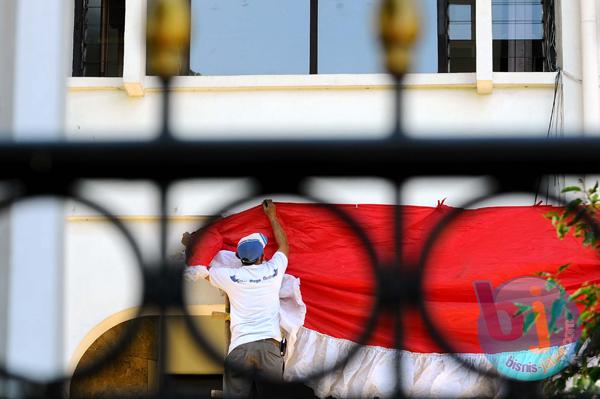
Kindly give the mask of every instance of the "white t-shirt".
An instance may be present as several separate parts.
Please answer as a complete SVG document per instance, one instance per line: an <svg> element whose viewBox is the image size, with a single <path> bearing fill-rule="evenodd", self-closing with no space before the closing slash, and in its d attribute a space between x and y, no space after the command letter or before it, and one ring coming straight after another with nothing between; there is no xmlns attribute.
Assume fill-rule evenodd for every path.
<svg viewBox="0 0 600 399"><path fill-rule="evenodd" d="M238 346L246 343L271 338L281 341L280 320L279 315L280 307L279 292L288 262L286 255L281 252L276 252L270 261L257 265L253 265L236 268L219 268L211 267L210 272L210 280L213 285L225 291L229 297L231 308L230 312L231 324L231 343L229 347L229 353Z"/></svg>

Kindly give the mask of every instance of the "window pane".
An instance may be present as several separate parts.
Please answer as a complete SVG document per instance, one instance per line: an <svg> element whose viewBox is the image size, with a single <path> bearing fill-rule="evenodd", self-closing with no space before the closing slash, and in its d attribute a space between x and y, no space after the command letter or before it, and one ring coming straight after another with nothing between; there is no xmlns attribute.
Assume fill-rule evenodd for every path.
<svg viewBox="0 0 600 399"><path fill-rule="evenodd" d="M420 36L414 50L415 60L412 68L412 72L421 73L434 73L438 72L438 37L437 24L439 16L438 11L438 0L420 0L416 3L420 4L421 28Z"/></svg>
<svg viewBox="0 0 600 399"><path fill-rule="evenodd" d="M493 38L497 40L539 40L543 39L543 11L542 0L493 0Z"/></svg>
<svg viewBox="0 0 600 399"><path fill-rule="evenodd" d="M540 0L493 0L492 4L493 10L493 35L494 71L525 72L543 71L545 62L544 49L544 23L552 23L552 19L544 19L544 2Z"/></svg>
<svg viewBox="0 0 600 399"><path fill-rule="evenodd" d="M475 72L476 68L475 15L475 9L476 5L475 0L447 0L449 1L439 2L445 4L445 9L439 10L438 22L440 42L438 43L439 53L439 72L450 72L454 73L471 72Z"/></svg>
<svg viewBox="0 0 600 399"><path fill-rule="evenodd" d="M125 14L125 0L75 0L75 9L74 37L73 56L73 76L113 77L122 76Z"/></svg>
<svg viewBox="0 0 600 399"><path fill-rule="evenodd" d="M385 72L377 30L376 19L380 4L379 0L319 0L318 15L318 72L322 74L333 73L380 73ZM423 22L421 36L413 51L414 57L412 72L437 72L437 66L437 0L421 0L418 2Z"/></svg>
<svg viewBox="0 0 600 399"><path fill-rule="evenodd" d="M309 33L310 5L308 0L192 0L192 37L190 49L190 74L215 75L279 74L307 74L309 70Z"/></svg>
<svg viewBox="0 0 600 399"><path fill-rule="evenodd" d="M450 40L472 40L472 8L470 4L449 4L448 10L449 22L448 34Z"/></svg>
<svg viewBox="0 0 600 399"><path fill-rule="evenodd" d="M374 23L374 14L377 10L378 2L371 0L319 0L318 15L319 20L318 27L318 72L323 74L332 73L379 73L384 71L380 57L380 50Z"/></svg>

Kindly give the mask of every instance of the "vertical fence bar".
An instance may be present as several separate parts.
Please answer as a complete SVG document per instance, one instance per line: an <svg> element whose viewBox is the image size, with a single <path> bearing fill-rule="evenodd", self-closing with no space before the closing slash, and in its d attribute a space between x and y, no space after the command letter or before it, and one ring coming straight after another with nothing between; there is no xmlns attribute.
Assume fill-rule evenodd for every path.
<svg viewBox="0 0 600 399"><path fill-rule="evenodd" d="M158 380L157 389L159 397L165 397L168 391L166 375L167 371L168 349L167 308L163 299L161 297L159 309L159 328L158 351ZM168 274L167 252L167 186L161 182L160 187L160 260L158 275L162 278ZM158 282L153 286L158 290ZM164 293L169 289L161 291ZM169 281L166 277L164 281Z"/></svg>
<svg viewBox="0 0 600 399"><path fill-rule="evenodd" d="M167 141L172 139L170 125L171 109L170 82L170 78L163 78L162 81L163 90L162 101L162 111L161 128L159 136L159 140Z"/></svg>
<svg viewBox="0 0 600 399"><path fill-rule="evenodd" d="M400 139L404 136L402 128L402 91L402 78L396 78L394 89L394 118L393 139Z"/></svg>
<svg viewBox="0 0 600 399"><path fill-rule="evenodd" d="M404 271L403 260L403 226L402 201L401 189L402 187L402 180L395 181L395 192L394 223L395 259L393 268L394 278L399 283L394 286L398 289L403 286L400 280ZM394 313L394 345L396 349L395 374L396 381L395 384L395 394L397 398L403 397L402 382L402 359L403 337L403 327L402 318L404 305L400 299L395 305L391 307ZM403 293L398 292L392 297L397 298L403 298Z"/></svg>

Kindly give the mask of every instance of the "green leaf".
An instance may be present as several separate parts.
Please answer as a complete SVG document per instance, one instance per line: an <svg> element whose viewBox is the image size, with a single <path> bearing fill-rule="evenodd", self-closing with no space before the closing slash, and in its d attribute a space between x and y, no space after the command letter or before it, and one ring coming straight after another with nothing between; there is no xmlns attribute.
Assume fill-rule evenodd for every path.
<svg viewBox="0 0 600 399"><path fill-rule="evenodd" d="M586 288L585 287L581 287L574 292L574 293L569 296L569 301L572 301L576 299L582 295L586 292Z"/></svg>
<svg viewBox="0 0 600 399"><path fill-rule="evenodd" d="M516 305L518 307L518 311L514 313L513 317L517 317L528 311L532 310L532 306L523 304L521 303L515 303L515 307Z"/></svg>
<svg viewBox="0 0 600 399"><path fill-rule="evenodd" d="M570 321L574 319L572 312L567 308L565 308L566 319Z"/></svg>
<svg viewBox="0 0 600 399"><path fill-rule="evenodd" d="M551 291L555 288L556 288L558 284L557 283L554 279L551 278L547 280L545 286L546 291L550 292Z"/></svg>
<svg viewBox="0 0 600 399"><path fill-rule="evenodd" d="M548 212L543 216L547 219L554 220L556 219L557 221L559 217L560 219L560 215L559 213L555 211L550 211L552 212Z"/></svg>
<svg viewBox="0 0 600 399"><path fill-rule="evenodd" d="M555 331L556 323L558 320L562 315L566 305L566 302L564 298L560 297L553 302L552 307L551 314L551 318L548 327L549 331L551 332Z"/></svg>
<svg viewBox="0 0 600 399"><path fill-rule="evenodd" d="M599 181L596 181L595 185L591 188L588 190L589 194L592 194L598 190L599 186Z"/></svg>
<svg viewBox="0 0 600 399"><path fill-rule="evenodd" d="M564 264L560 266L559 265L558 271L559 275L561 273L571 266L571 263L566 263L568 264Z"/></svg>
<svg viewBox="0 0 600 399"><path fill-rule="evenodd" d="M529 331L533 325L535 321L539 315L540 314L532 312L525 315L523 326L523 335L526 335Z"/></svg>
<svg viewBox="0 0 600 399"><path fill-rule="evenodd" d="M562 392L565 388L566 386L567 378L560 378L556 381L555 385L556 389L558 392Z"/></svg>
<svg viewBox="0 0 600 399"><path fill-rule="evenodd" d="M591 383L592 382L589 376L585 375L580 375L577 379L575 383L575 386L582 391L583 391L587 390Z"/></svg>
<svg viewBox="0 0 600 399"><path fill-rule="evenodd" d="M559 238L559 239L563 239L568 232L569 232L570 228L567 224L563 223L558 223L556 227L557 234Z"/></svg>
<svg viewBox="0 0 600 399"><path fill-rule="evenodd" d="M568 186L561 190L561 193L574 192L580 192L583 190L578 186Z"/></svg>
<svg viewBox="0 0 600 399"><path fill-rule="evenodd" d="M596 380L600 379L600 367L596 366L597 367L592 367L588 369L588 374L592 381L598 381Z"/></svg>
<svg viewBox="0 0 600 399"><path fill-rule="evenodd" d="M578 319L578 325L582 325L590 316L590 311L588 310L584 310L580 315Z"/></svg>
<svg viewBox="0 0 600 399"><path fill-rule="evenodd" d="M587 247L593 245L596 239L595 235L593 231L586 231L584 237L583 245Z"/></svg>
<svg viewBox="0 0 600 399"><path fill-rule="evenodd" d="M546 272L537 272L535 275L537 276L546 279L551 278L554 276L550 273Z"/></svg>
<svg viewBox="0 0 600 399"><path fill-rule="evenodd" d="M567 207L567 209L572 211L576 209L581 205L583 204L583 200L579 198L578 198L569 202L566 207Z"/></svg>

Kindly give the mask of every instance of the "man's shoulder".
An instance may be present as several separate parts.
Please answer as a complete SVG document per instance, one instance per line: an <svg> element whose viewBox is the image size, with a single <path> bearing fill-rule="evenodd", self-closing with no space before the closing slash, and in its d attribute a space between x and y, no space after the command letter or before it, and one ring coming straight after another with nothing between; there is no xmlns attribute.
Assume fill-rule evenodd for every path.
<svg viewBox="0 0 600 399"><path fill-rule="evenodd" d="M281 266L286 267L288 263L288 259L286 255L283 252L277 251L273 256L267 263L270 266L275 267L279 267Z"/></svg>
<svg viewBox="0 0 600 399"><path fill-rule="evenodd" d="M288 258L287 257L284 253L280 251L276 251L271 258L271 260L283 260L287 261Z"/></svg>
<svg viewBox="0 0 600 399"><path fill-rule="evenodd" d="M229 277L230 272L235 269L222 267L211 267L209 270L209 275L212 280L221 283L221 284L229 278Z"/></svg>

